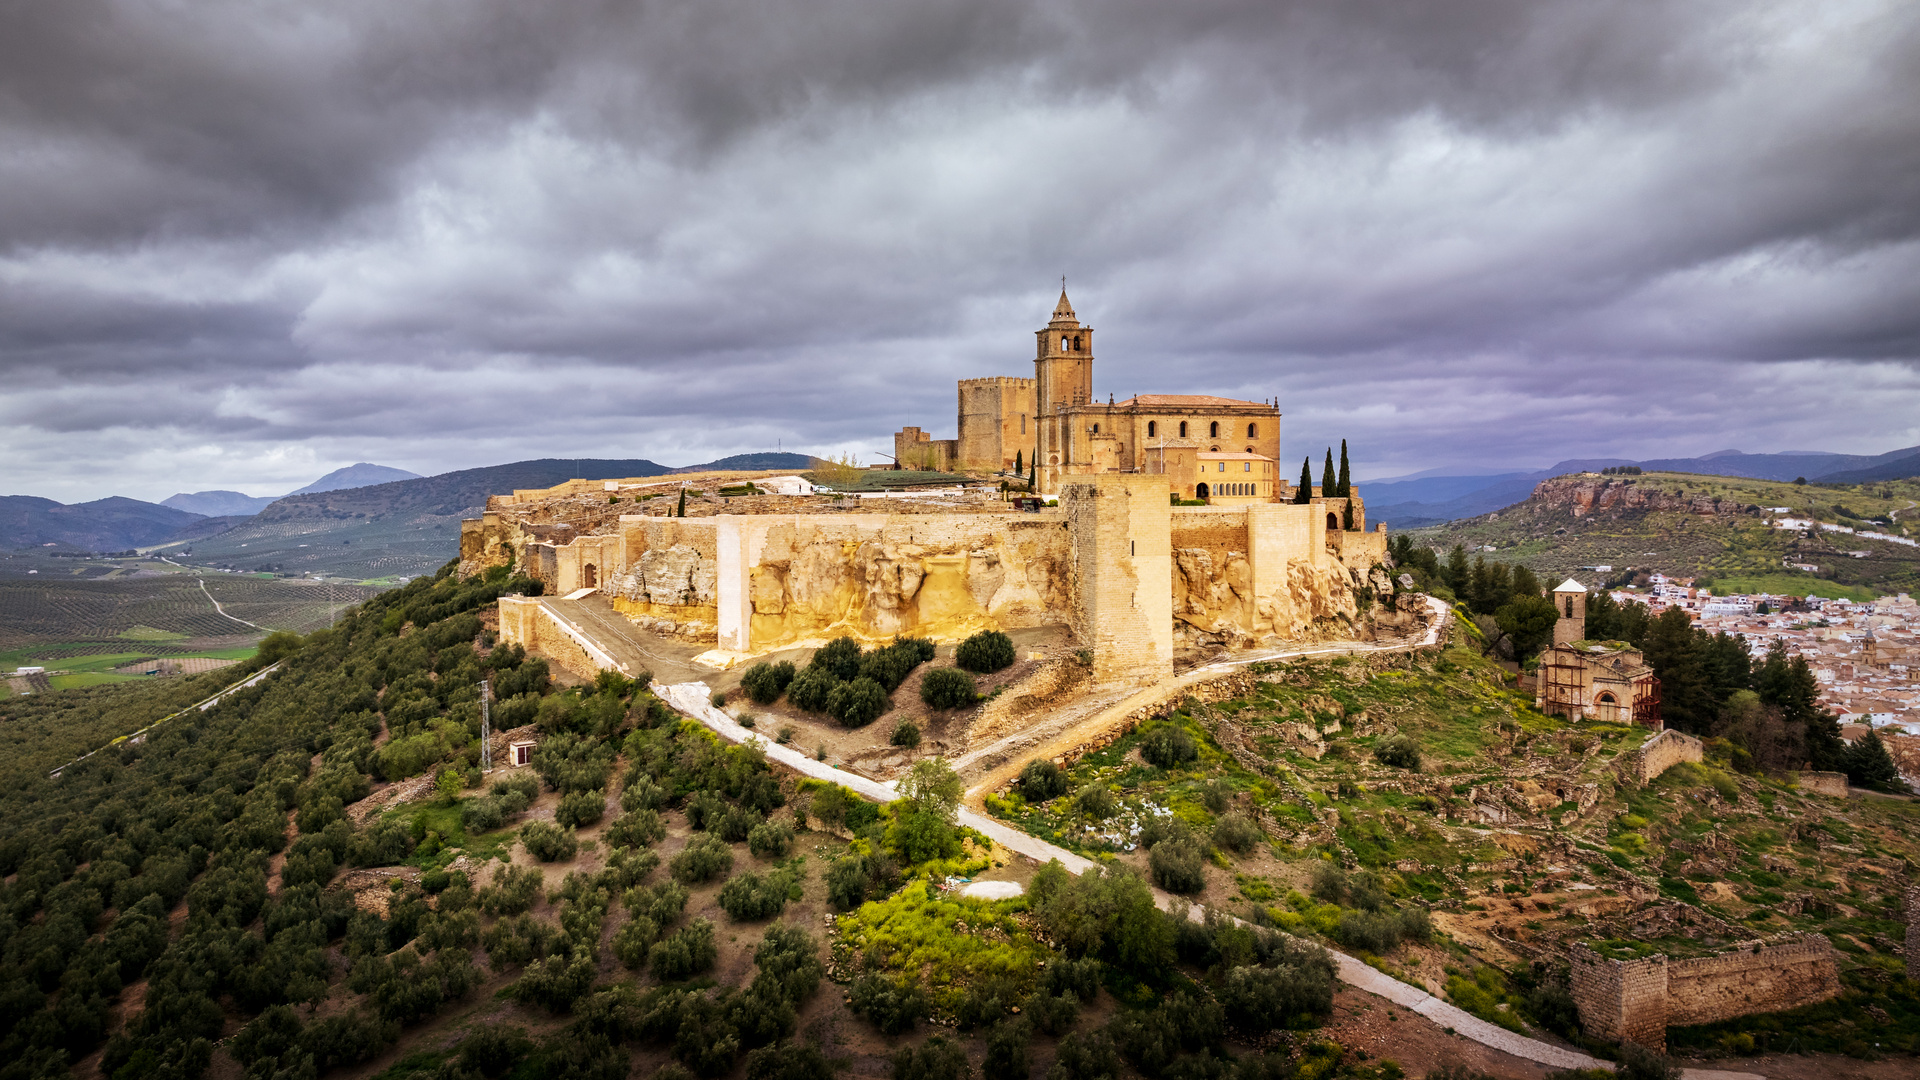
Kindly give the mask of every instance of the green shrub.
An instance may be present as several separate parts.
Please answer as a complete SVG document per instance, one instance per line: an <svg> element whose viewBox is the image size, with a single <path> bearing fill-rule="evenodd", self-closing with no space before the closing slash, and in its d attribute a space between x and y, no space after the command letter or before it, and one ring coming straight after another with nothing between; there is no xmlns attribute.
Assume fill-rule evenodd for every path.
<svg viewBox="0 0 1920 1080"><path fill-rule="evenodd" d="M810 712L825 712L832 692L841 684L828 669L810 667L798 673L787 689L787 699L794 707Z"/></svg>
<svg viewBox="0 0 1920 1080"><path fill-rule="evenodd" d="M1109 1036L1102 1030L1067 1035L1058 1045L1054 1067L1048 1072L1047 1080L1113 1080L1123 1074L1122 1064Z"/></svg>
<svg viewBox="0 0 1920 1080"><path fill-rule="evenodd" d="M728 843L737 843L747 840L753 829L764 822L764 816L756 810L740 806L728 806L717 822L709 824L712 831L724 841Z"/></svg>
<svg viewBox="0 0 1920 1080"><path fill-rule="evenodd" d="M932 709L941 710L972 704L978 696L972 677L957 668L939 668L930 671L923 677L920 692L923 702Z"/></svg>
<svg viewBox="0 0 1920 1080"><path fill-rule="evenodd" d="M904 1046L894 1051L891 1062L893 1080L961 1080L970 1076L971 1068L964 1047L943 1035L935 1034L918 1047Z"/></svg>
<svg viewBox="0 0 1920 1080"><path fill-rule="evenodd" d="M1216 997L1223 1007L1228 1021L1245 1034L1256 1036L1276 1028L1291 1027L1303 1021L1322 1016L1332 1009L1334 966L1324 951L1305 943L1283 938L1276 943L1279 951L1269 959L1271 966L1259 967L1244 965L1229 968Z"/></svg>
<svg viewBox="0 0 1920 1080"><path fill-rule="evenodd" d="M863 655L859 670L860 676L870 678L881 685L889 692L896 688L924 659L918 646L911 641L897 641L890 645L870 651Z"/></svg>
<svg viewBox="0 0 1920 1080"><path fill-rule="evenodd" d="M1402 734L1397 734L1381 740L1375 746L1374 755L1382 764L1412 771L1419 771L1422 761L1422 755L1418 743L1409 736Z"/></svg>
<svg viewBox="0 0 1920 1080"><path fill-rule="evenodd" d="M1016 659L1015 647L1009 636L997 630L983 630L965 639L956 650L956 663L960 668L977 673L989 673L1001 670L1013 664Z"/></svg>
<svg viewBox="0 0 1920 1080"><path fill-rule="evenodd" d="M908 748L917 748L921 742L921 729L910 719L902 719L896 725L890 737L890 745Z"/></svg>
<svg viewBox="0 0 1920 1080"><path fill-rule="evenodd" d="M1216 1045L1223 1034L1224 1022L1222 1008L1210 1000L1196 1001L1183 991L1160 1000L1158 1007L1127 1011L1115 1016L1104 1028L1117 1051L1143 1074L1149 1076L1163 1076L1179 1055L1201 1051Z"/></svg>
<svg viewBox="0 0 1920 1080"><path fill-rule="evenodd" d="M479 891L477 897L480 908L487 914L500 916L521 914L530 908L544 881L544 875L530 867L519 867L507 865L498 872L493 883Z"/></svg>
<svg viewBox="0 0 1920 1080"><path fill-rule="evenodd" d="M912 1029L917 1019L927 1011L927 1002L918 982L909 978L893 979L875 974L866 974L855 980L850 989L850 1009L863 1016L884 1035L895 1036Z"/></svg>
<svg viewBox="0 0 1920 1080"><path fill-rule="evenodd" d="M880 851L863 855L852 855L837 859L829 865L825 877L830 904L840 910L851 910L869 899L886 895L898 886L899 870L891 857Z"/></svg>
<svg viewBox="0 0 1920 1080"><path fill-rule="evenodd" d="M663 839L666 834L666 824L657 811L650 809L636 809L622 815L607 826L604 835L608 843L617 847L629 847L642 848L649 847Z"/></svg>
<svg viewBox="0 0 1920 1080"><path fill-rule="evenodd" d="M648 967L654 976L664 982L683 980L711 968L718 957L713 925L705 919L695 919L685 927L657 942L648 953Z"/></svg>
<svg viewBox="0 0 1920 1080"><path fill-rule="evenodd" d="M1025 1014L1043 1034L1058 1035L1070 1030L1077 1021L1081 1002L1078 996L1070 992L1062 994L1051 994L1038 991L1028 997L1025 1003Z"/></svg>
<svg viewBox="0 0 1920 1080"><path fill-rule="evenodd" d="M721 888L718 899L721 908L735 921L754 921L773 917L782 911L796 885L794 878L784 870L774 870L762 875L748 870L729 879Z"/></svg>
<svg viewBox="0 0 1920 1080"><path fill-rule="evenodd" d="M886 689L873 679L862 676L836 686L829 692L826 711L847 728L858 728L870 723L891 708Z"/></svg>
<svg viewBox="0 0 1920 1080"><path fill-rule="evenodd" d="M1242 855L1252 851L1263 835L1259 826L1243 814L1235 813L1223 816L1216 824L1212 834L1213 843L1220 848Z"/></svg>
<svg viewBox="0 0 1920 1080"><path fill-rule="evenodd" d="M461 818L462 828L471 835L491 831L503 827L507 816L499 800L491 798L473 798L465 801L461 808Z"/></svg>
<svg viewBox="0 0 1920 1080"><path fill-rule="evenodd" d="M568 792L563 795L555 811L555 821L562 826L575 827L597 823L605 814L605 796L602 790Z"/></svg>
<svg viewBox="0 0 1920 1080"><path fill-rule="evenodd" d="M1036 759L1027 763L1020 774L1017 785L1022 796L1030 802L1044 802L1062 796L1068 791L1069 783L1066 773L1050 760Z"/></svg>
<svg viewBox="0 0 1920 1080"><path fill-rule="evenodd" d="M1118 799L1104 783L1095 782L1084 786L1075 797L1074 804L1079 812L1096 821L1108 819L1118 812L1119 806Z"/></svg>
<svg viewBox="0 0 1920 1080"><path fill-rule="evenodd" d="M1425 941L1431 938L1431 918L1423 908L1408 908L1403 910L1378 912L1350 911L1342 914L1334 935L1341 943L1355 949L1380 954L1387 952L1404 940Z"/></svg>
<svg viewBox="0 0 1920 1080"><path fill-rule="evenodd" d="M784 858L792 849L795 838L793 827L785 821L770 822L764 821L753 827L747 837L748 850L756 857L765 859Z"/></svg>
<svg viewBox="0 0 1920 1080"><path fill-rule="evenodd" d="M533 821L522 827L520 835L521 842L530 855L543 862L563 861L573 858L577 851L577 842L571 829L564 829L550 821Z"/></svg>
<svg viewBox="0 0 1920 1080"><path fill-rule="evenodd" d="M742 675L741 685L753 702L762 705L772 704L784 693L795 678L796 670L792 662L783 661L776 663L758 663L748 668Z"/></svg>
<svg viewBox="0 0 1920 1080"><path fill-rule="evenodd" d="M733 864L733 854L728 845L717 837L710 834L696 837L669 861L669 872L674 880L684 885L693 885L712 881L730 872Z"/></svg>
<svg viewBox="0 0 1920 1080"><path fill-rule="evenodd" d="M809 664L808 670L825 672L837 681L851 681L858 676L862 652L859 642L848 636L842 636L832 640L816 651Z"/></svg>
<svg viewBox="0 0 1920 1080"><path fill-rule="evenodd" d="M769 1045L752 1051L747 1055L746 1080L833 1080L839 1070L817 1045L810 1043ZM654 1073L654 1080L672 1080L663 1071Z"/></svg>
<svg viewBox="0 0 1920 1080"><path fill-rule="evenodd" d="M1016 1018L996 1024L987 1035L985 1056L981 1066L982 1080L1029 1080L1031 1068L1028 1051L1033 1026L1022 1018Z"/></svg>
<svg viewBox="0 0 1920 1080"><path fill-rule="evenodd" d="M1155 845L1149 854L1149 865L1154 881L1166 891L1182 894L1193 894L1202 891L1205 885L1205 855L1199 844L1190 840L1168 840Z"/></svg>
<svg viewBox="0 0 1920 1080"><path fill-rule="evenodd" d="M1164 769L1170 769L1198 758L1198 747L1189 733L1182 727L1169 723L1152 730L1140 743L1140 754L1146 762Z"/></svg>

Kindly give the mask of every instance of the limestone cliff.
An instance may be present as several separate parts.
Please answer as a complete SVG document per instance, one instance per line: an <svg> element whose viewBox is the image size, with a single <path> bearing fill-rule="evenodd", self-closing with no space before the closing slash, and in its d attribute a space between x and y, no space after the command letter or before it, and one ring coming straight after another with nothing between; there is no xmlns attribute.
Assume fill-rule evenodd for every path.
<svg viewBox="0 0 1920 1080"><path fill-rule="evenodd" d="M1619 510L1673 511L1705 515L1758 514L1758 506L1708 495L1669 492L1630 478L1572 475L1549 479L1536 486L1530 501L1543 507L1567 507L1577 519L1599 511Z"/></svg>
<svg viewBox="0 0 1920 1080"><path fill-rule="evenodd" d="M1243 552L1227 551L1222 558L1207 548L1185 547L1174 549L1174 613L1179 633L1189 648L1208 644L1244 647L1335 637L1351 637L1358 614L1356 592L1365 579L1336 562L1321 567L1302 560L1289 560L1283 588L1262 596L1255 592L1251 567Z"/></svg>

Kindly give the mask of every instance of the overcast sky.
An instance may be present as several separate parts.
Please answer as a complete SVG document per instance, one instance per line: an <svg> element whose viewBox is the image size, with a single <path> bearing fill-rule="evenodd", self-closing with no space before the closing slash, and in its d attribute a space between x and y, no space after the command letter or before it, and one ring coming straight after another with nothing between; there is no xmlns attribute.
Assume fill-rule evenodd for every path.
<svg viewBox="0 0 1920 1080"><path fill-rule="evenodd" d="M275 495L356 460L428 473L535 457L647 457L673 466L778 446L872 459L906 423L953 435L955 378L1032 372L1032 344L1065 275L1077 311L1098 330L1096 393L1185 392L1280 398L1287 458L1348 438L1361 477L1449 466L1545 465L1565 457L1807 449L1873 453L1920 443L1920 6L1906 0L1809 4L1576 0L1357 0L1299 5L1266 0L680 2L288 0L26 0L0 16L0 492L77 500L216 488Z"/></svg>

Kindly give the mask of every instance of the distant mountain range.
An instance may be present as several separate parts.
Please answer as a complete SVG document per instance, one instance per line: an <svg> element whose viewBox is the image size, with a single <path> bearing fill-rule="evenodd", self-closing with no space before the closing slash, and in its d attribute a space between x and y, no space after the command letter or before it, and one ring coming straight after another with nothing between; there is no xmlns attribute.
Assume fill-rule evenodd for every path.
<svg viewBox="0 0 1920 1080"><path fill-rule="evenodd" d="M1361 483L1369 522L1384 522L1397 529L1415 528L1484 514L1525 500L1541 480L1569 473L1635 465L1647 471L1665 471L1789 481L1799 478L1836 483L1863 483L1920 476L1920 445L1871 456L1802 451L1774 454L1750 454L1731 449L1699 457L1639 460L1607 458L1565 460L1546 469L1480 473L1475 470L1440 470Z"/></svg>
<svg viewBox="0 0 1920 1080"><path fill-rule="evenodd" d="M193 493L178 493L164 500L159 504L188 512L209 516L252 516L284 496L249 496L239 492L224 490L211 490ZM323 492L419 478L419 473L368 463L358 463L334 471L289 494L294 495Z"/></svg>
<svg viewBox="0 0 1920 1080"><path fill-rule="evenodd" d="M488 495L524 488L548 487L567 480L643 477L714 470L809 469L816 460L798 453L742 454L677 470L646 459L540 459L421 477L405 471L364 463L338 470L285 497L264 499L226 490L178 494L159 504L118 497L71 505L31 496L0 496L0 548L51 548L62 551L116 551L167 544L193 547L197 561L211 558L240 564L333 573L345 570L365 577L421 572L441 564L457 550L458 520L478 512Z"/></svg>

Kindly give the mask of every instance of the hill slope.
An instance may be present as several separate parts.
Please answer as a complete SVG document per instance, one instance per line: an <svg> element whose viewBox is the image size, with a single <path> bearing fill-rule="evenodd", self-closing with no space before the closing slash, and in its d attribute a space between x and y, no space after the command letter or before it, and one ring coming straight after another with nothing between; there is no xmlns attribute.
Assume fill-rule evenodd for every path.
<svg viewBox="0 0 1920 1080"><path fill-rule="evenodd" d="M159 504L192 513L213 517L236 516L251 516L277 500L272 496L249 496L237 491L210 490L192 493L178 493L164 500Z"/></svg>
<svg viewBox="0 0 1920 1080"><path fill-rule="evenodd" d="M1688 576L1757 576L1783 573L1788 562L1818 565L1818 578L1885 591L1908 591L1920 586L1920 548L1823 528L1807 531L1775 528L1768 507L1788 507L1787 517L1868 532L1888 532L1911 539L1920 534L1920 483L1913 480L1833 487L1689 474L1656 473L1633 477L1567 476L1542 481L1525 501L1493 512L1416 532L1417 541L1445 549L1457 543L1473 550L1491 546L1496 558L1526 564L1538 574L1556 578L1588 565L1630 566Z"/></svg>
<svg viewBox="0 0 1920 1080"><path fill-rule="evenodd" d="M399 469L363 462L338 469L289 494L294 495L310 494L421 478L419 474Z"/></svg>
<svg viewBox="0 0 1920 1080"><path fill-rule="evenodd" d="M199 520L204 516L167 506L120 497L113 497L69 506L35 496L0 496L0 544L10 548L53 546L63 549L85 551L118 551L165 541L179 530Z"/></svg>

